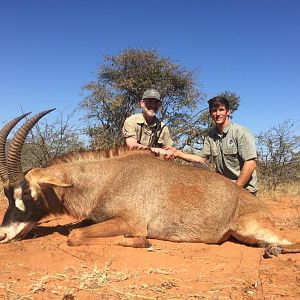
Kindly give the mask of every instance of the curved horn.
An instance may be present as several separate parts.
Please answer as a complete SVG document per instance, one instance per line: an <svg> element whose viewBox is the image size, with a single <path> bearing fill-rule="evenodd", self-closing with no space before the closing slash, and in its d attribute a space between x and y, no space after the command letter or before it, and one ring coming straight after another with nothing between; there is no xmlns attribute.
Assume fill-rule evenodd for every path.
<svg viewBox="0 0 300 300"><path fill-rule="evenodd" d="M24 175L22 171L21 160L21 154L23 145L25 141L26 137L29 132L38 121L44 116L55 109L51 109L42 112L34 116L25 122L15 135L10 145L7 157L8 177L10 182L13 183L18 181L24 179Z"/></svg>
<svg viewBox="0 0 300 300"><path fill-rule="evenodd" d="M8 180L8 174L6 158L6 153L5 155L6 149L6 141L8 136L10 132L18 122L29 114L31 113L29 112L28 112L14 119L9 122L1 129L0 134L0 175L1 181L5 184Z"/></svg>

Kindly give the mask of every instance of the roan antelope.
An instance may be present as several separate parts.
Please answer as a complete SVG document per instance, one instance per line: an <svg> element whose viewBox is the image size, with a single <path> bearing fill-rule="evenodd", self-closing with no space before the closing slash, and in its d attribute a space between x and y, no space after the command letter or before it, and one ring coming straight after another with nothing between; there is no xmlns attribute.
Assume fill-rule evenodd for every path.
<svg viewBox="0 0 300 300"><path fill-rule="evenodd" d="M300 243L294 243L286 239L275 227L270 213L260 200L222 176L208 170L174 163L155 156L151 151L143 150L130 151L123 147L115 150L74 152L55 159L45 168L33 168L24 175L21 166L21 153L25 138L36 122L51 110L37 114L25 122L15 135L9 145L7 156L5 152L7 136L11 130L26 114L11 121L0 131L0 173L9 205L0 228L0 243L10 242L23 237L31 230L40 219L49 214L68 214L76 218L90 220L95 224L71 231L68 238L69 245L87 245L101 243L101 238L105 237L120 236L118 245L136 247L149 247L150 243L147 238L179 242L222 243L231 236L246 244L265 245L270 254L300 252Z"/></svg>

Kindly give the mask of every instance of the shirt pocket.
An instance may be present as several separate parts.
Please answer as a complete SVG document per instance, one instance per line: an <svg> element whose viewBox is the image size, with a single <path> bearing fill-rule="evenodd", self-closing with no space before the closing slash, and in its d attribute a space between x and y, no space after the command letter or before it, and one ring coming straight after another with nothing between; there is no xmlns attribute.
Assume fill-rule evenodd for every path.
<svg viewBox="0 0 300 300"><path fill-rule="evenodd" d="M236 145L233 145L229 147L224 147L223 150L224 155L226 155L237 156L238 152L238 150Z"/></svg>
<svg viewBox="0 0 300 300"><path fill-rule="evenodd" d="M230 147L223 148L223 150L224 160L227 166L234 169L238 170L240 165L238 155L238 150L236 145L230 145Z"/></svg>

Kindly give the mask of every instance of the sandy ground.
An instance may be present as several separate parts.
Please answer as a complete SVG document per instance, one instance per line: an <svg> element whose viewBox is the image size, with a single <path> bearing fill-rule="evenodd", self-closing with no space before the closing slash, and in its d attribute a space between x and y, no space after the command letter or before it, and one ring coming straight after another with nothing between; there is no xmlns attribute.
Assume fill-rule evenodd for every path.
<svg viewBox="0 0 300 300"><path fill-rule="evenodd" d="M22 241L0 245L0 299L300 299L300 254L281 255L270 259L262 259L263 249L251 247L230 241L220 245L212 245L170 242L151 240L153 247L149 249L137 249L115 246L113 238L103 239L103 245L71 247L67 246L67 238L71 225L75 221L66 216L60 217L51 216L40 222L31 235ZM269 204L276 219L277 226L290 238L300 239L300 197L288 196ZM0 217L2 218L7 203L0 200Z"/></svg>

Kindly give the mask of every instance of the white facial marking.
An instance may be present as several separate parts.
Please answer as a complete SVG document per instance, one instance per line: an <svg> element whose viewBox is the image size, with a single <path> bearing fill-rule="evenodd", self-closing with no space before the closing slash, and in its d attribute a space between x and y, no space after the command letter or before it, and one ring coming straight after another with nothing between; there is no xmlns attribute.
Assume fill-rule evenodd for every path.
<svg viewBox="0 0 300 300"><path fill-rule="evenodd" d="M20 233L24 232L24 234L28 232L33 228L34 224L35 223L20 222L22 223L12 223L9 225L4 227L0 227L0 238L3 237L3 238L4 239L0 240L0 244L8 242L16 238Z"/></svg>
<svg viewBox="0 0 300 300"><path fill-rule="evenodd" d="M15 189L14 192L14 198L17 199L21 199L22 197L22 189L23 188L19 187Z"/></svg>
<svg viewBox="0 0 300 300"><path fill-rule="evenodd" d="M19 188L16 188L14 191L15 206L20 210L24 212L25 212L26 209L24 203L22 199L22 190L19 186Z"/></svg>
<svg viewBox="0 0 300 300"><path fill-rule="evenodd" d="M37 190L34 188L32 187L30 188L31 192L31 196L35 201L37 198L37 194L38 196Z"/></svg>
<svg viewBox="0 0 300 300"><path fill-rule="evenodd" d="M24 212L25 212L26 209L24 203L21 199L16 199L15 202L15 206L20 210Z"/></svg>

